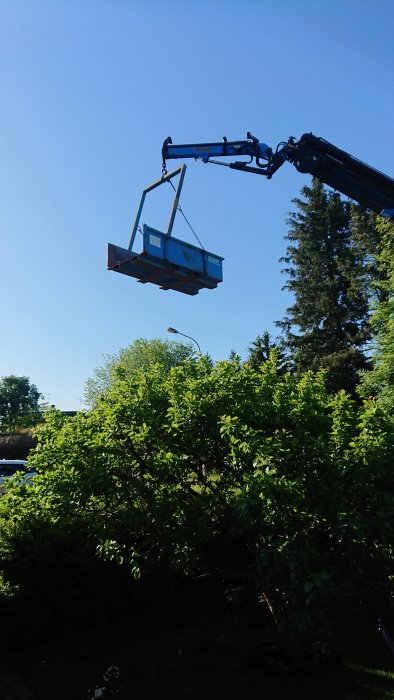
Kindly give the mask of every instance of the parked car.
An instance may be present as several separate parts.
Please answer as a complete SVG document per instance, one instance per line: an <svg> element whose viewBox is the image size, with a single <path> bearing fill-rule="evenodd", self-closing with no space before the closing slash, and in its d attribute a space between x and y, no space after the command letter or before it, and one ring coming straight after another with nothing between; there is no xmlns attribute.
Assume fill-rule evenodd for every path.
<svg viewBox="0 0 394 700"><path fill-rule="evenodd" d="M0 461L0 493L5 493L7 480L18 472L23 474L23 482L28 483L37 473L30 467L28 467L26 460L10 460L4 459Z"/></svg>

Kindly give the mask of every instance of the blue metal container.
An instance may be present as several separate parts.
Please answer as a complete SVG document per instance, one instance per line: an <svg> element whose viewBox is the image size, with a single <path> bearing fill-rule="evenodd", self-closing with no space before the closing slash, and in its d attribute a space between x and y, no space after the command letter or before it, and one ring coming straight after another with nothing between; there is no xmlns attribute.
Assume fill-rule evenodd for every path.
<svg viewBox="0 0 394 700"><path fill-rule="evenodd" d="M222 264L223 258L167 235L148 226L144 226L143 249L140 254L108 243L107 268L135 278L140 282L145 284L149 282L157 285L164 290L170 289L190 295L196 295L202 289L215 289L222 280Z"/></svg>
<svg viewBox="0 0 394 700"><path fill-rule="evenodd" d="M170 265L175 265L185 270L194 272L208 277L220 283L223 279L222 266L223 258L181 240L165 234L144 224L143 229L143 251L150 256L167 261Z"/></svg>

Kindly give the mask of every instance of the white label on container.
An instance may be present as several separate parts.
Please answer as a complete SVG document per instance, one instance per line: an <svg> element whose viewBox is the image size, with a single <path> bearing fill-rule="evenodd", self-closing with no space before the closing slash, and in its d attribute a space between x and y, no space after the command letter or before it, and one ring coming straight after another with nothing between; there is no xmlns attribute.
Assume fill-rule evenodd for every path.
<svg viewBox="0 0 394 700"><path fill-rule="evenodd" d="M211 256L208 255L208 262L212 263L216 265L220 265L220 260Z"/></svg>
<svg viewBox="0 0 394 700"><path fill-rule="evenodd" d="M159 237L152 235L149 236L150 244L152 245L160 248L161 246L161 240Z"/></svg>

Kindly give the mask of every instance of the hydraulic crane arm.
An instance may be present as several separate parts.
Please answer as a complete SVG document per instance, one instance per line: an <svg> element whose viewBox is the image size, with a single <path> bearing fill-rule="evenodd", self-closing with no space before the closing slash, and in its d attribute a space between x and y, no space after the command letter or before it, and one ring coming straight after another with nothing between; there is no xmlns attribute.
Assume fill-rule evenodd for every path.
<svg viewBox="0 0 394 700"><path fill-rule="evenodd" d="M246 141L229 141L224 137L222 142L214 143L174 145L169 136L164 142L162 152L164 173L166 160L174 158L192 158L229 167L233 169L264 175L270 179L285 161L292 163L299 172L309 174L394 223L394 179L376 170L325 140L310 133L306 133L297 141L292 137L286 142L280 143L275 151L248 132ZM250 161L235 161L231 163L215 160L219 157L233 157L235 156L249 156Z"/></svg>
<svg viewBox="0 0 394 700"><path fill-rule="evenodd" d="M164 141L162 150L163 166L165 172L165 164L167 159L192 158L201 160L205 163L212 163L247 172L265 175L267 178L271 178L273 173L283 164L285 157L279 152L273 153L272 149L266 144L261 142L248 131L246 141L229 141L224 136L222 142L212 143L174 145L170 136ZM249 156L250 161L237 161L230 163L214 160L214 157ZM256 166L249 166L255 160Z"/></svg>

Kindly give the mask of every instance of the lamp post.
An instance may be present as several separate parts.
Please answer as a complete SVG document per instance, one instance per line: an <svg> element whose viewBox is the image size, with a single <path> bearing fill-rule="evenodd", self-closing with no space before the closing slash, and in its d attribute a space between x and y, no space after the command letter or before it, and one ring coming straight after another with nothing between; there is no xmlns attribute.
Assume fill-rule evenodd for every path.
<svg viewBox="0 0 394 700"><path fill-rule="evenodd" d="M197 345L199 353L202 354L201 351L201 349L198 343L195 339L190 336L186 335L187 334L182 333L176 329L171 327L169 327L168 329L167 327L167 332L175 334L178 334L191 340Z"/></svg>

